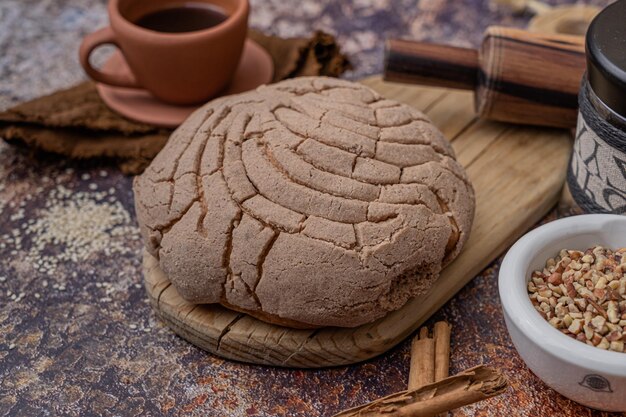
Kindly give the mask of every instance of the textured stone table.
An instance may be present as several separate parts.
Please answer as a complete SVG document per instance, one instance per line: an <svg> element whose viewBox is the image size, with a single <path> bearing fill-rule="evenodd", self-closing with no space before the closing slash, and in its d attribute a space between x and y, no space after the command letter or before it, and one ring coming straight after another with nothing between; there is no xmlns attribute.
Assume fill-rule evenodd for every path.
<svg viewBox="0 0 626 417"><path fill-rule="evenodd" d="M141 244L135 222L130 179L103 165L70 163L51 157L34 159L28 152L1 144L0 149L0 416L91 415L297 416L323 416L405 388L409 361L408 342L367 363L334 369L310 371L258 367L225 361L210 355L181 340L159 322L150 309L141 283L140 258ZM444 41L464 46L476 45L485 26L496 23L523 27L530 16L513 17L508 10L477 0L357 0L353 1L313 0L253 0L251 25L284 36L306 35L316 27L337 34L346 52L351 55L356 69L347 76L354 79L381 71L383 38L388 35ZM107 23L104 0L1 0L0 5L0 109L74 83L84 78L75 57L81 36ZM550 390L527 369L515 351L506 332L497 297L496 278L499 264L497 260L432 318L449 320L453 327L451 364L453 372L484 362L504 370L512 385L506 395L455 412L460 416L608 415L578 406Z"/></svg>

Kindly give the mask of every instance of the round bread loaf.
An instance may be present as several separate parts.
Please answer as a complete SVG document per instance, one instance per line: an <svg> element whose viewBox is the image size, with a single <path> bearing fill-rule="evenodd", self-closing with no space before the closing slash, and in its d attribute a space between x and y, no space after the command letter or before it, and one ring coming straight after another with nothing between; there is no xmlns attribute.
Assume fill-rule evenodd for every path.
<svg viewBox="0 0 626 417"><path fill-rule="evenodd" d="M193 303L217 303L271 322L293 327L341 326L351 327L370 322L405 304L410 297L426 292L433 284L443 266L457 256L469 234L474 212L474 192L464 171L455 159L451 145L423 114L408 106L383 98L364 85L330 78L306 77L264 86L255 91L215 100L202 107L174 132L166 146L134 184L137 215L148 252L159 260L159 265L183 298Z"/></svg>

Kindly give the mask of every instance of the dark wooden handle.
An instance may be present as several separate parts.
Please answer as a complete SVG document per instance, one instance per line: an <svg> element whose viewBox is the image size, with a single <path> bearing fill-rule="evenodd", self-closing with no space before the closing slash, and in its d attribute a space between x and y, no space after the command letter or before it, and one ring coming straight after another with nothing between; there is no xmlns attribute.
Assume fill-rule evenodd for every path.
<svg viewBox="0 0 626 417"><path fill-rule="evenodd" d="M450 46L391 39L386 42L384 80L408 83L454 88L475 90L478 78L478 55L477 50Z"/></svg>
<svg viewBox="0 0 626 417"><path fill-rule="evenodd" d="M449 46L399 40L389 40L387 44L384 76L386 80L435 86L476 90L476 103L478 115L490 119L517 123L561 127L573 127L576 123L578 90L585 68L584 37L553 34L541 34L513 28L491 27L486 31L480 51Z"/></svg>
<svg viewBox="0 0 626 417"><path fill-rule="evenodd" d="M480 86L476 92L477 111L483 117L495 120L528 124L561 127L572 127L576 125L577 109L577 95L585 67L584 37L578 36L533 33L523 30L499 27L491 27L486 32L480 52Z"/></svg>

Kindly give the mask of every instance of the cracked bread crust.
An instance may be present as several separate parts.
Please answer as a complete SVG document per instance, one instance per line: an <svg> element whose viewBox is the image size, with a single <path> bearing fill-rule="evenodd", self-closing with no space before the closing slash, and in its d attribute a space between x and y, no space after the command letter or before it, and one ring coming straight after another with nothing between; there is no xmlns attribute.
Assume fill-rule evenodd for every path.
<svg viewBox="0 0 626 417"><path fill-rule="evenodd" d="M356 83L321 77L303 77L263 87L251 92L215 100L200 108L178 129L144 173L135 179L134 188L137 215L147 251L158 259L161 268L184 299L196 303L218 303L269 322L295 327L341 326L352 327L371 322L404 305L409 298L426 292L436 280L443 266L455 258L468 238L474 213L474 191L462 167L456 162L451 146L424 114L406 105L380 97L375 91Z"/></svg>

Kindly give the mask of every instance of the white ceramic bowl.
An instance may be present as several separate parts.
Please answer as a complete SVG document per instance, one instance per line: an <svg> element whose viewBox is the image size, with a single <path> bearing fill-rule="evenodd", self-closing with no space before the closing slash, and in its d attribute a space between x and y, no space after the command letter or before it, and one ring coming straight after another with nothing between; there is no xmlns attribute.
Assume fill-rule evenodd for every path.
<svg viewBox="0 0 626 417"><path fill-rule="evenodd" d="M533 270L542 270L547 259L556 256L561 249L573 249L584 250L595 245L602 245L608 248L626 247L626 216L595 214L570 217L546 224L526 234L510 249L503 261L499 274L499 292L508 331L518 352L531 370L550 387L572 400L592 408L609 411L626 411L626 353L607 351L587 345L562 334L541 317L533 307L527 293L527 284Z"/></svg>

